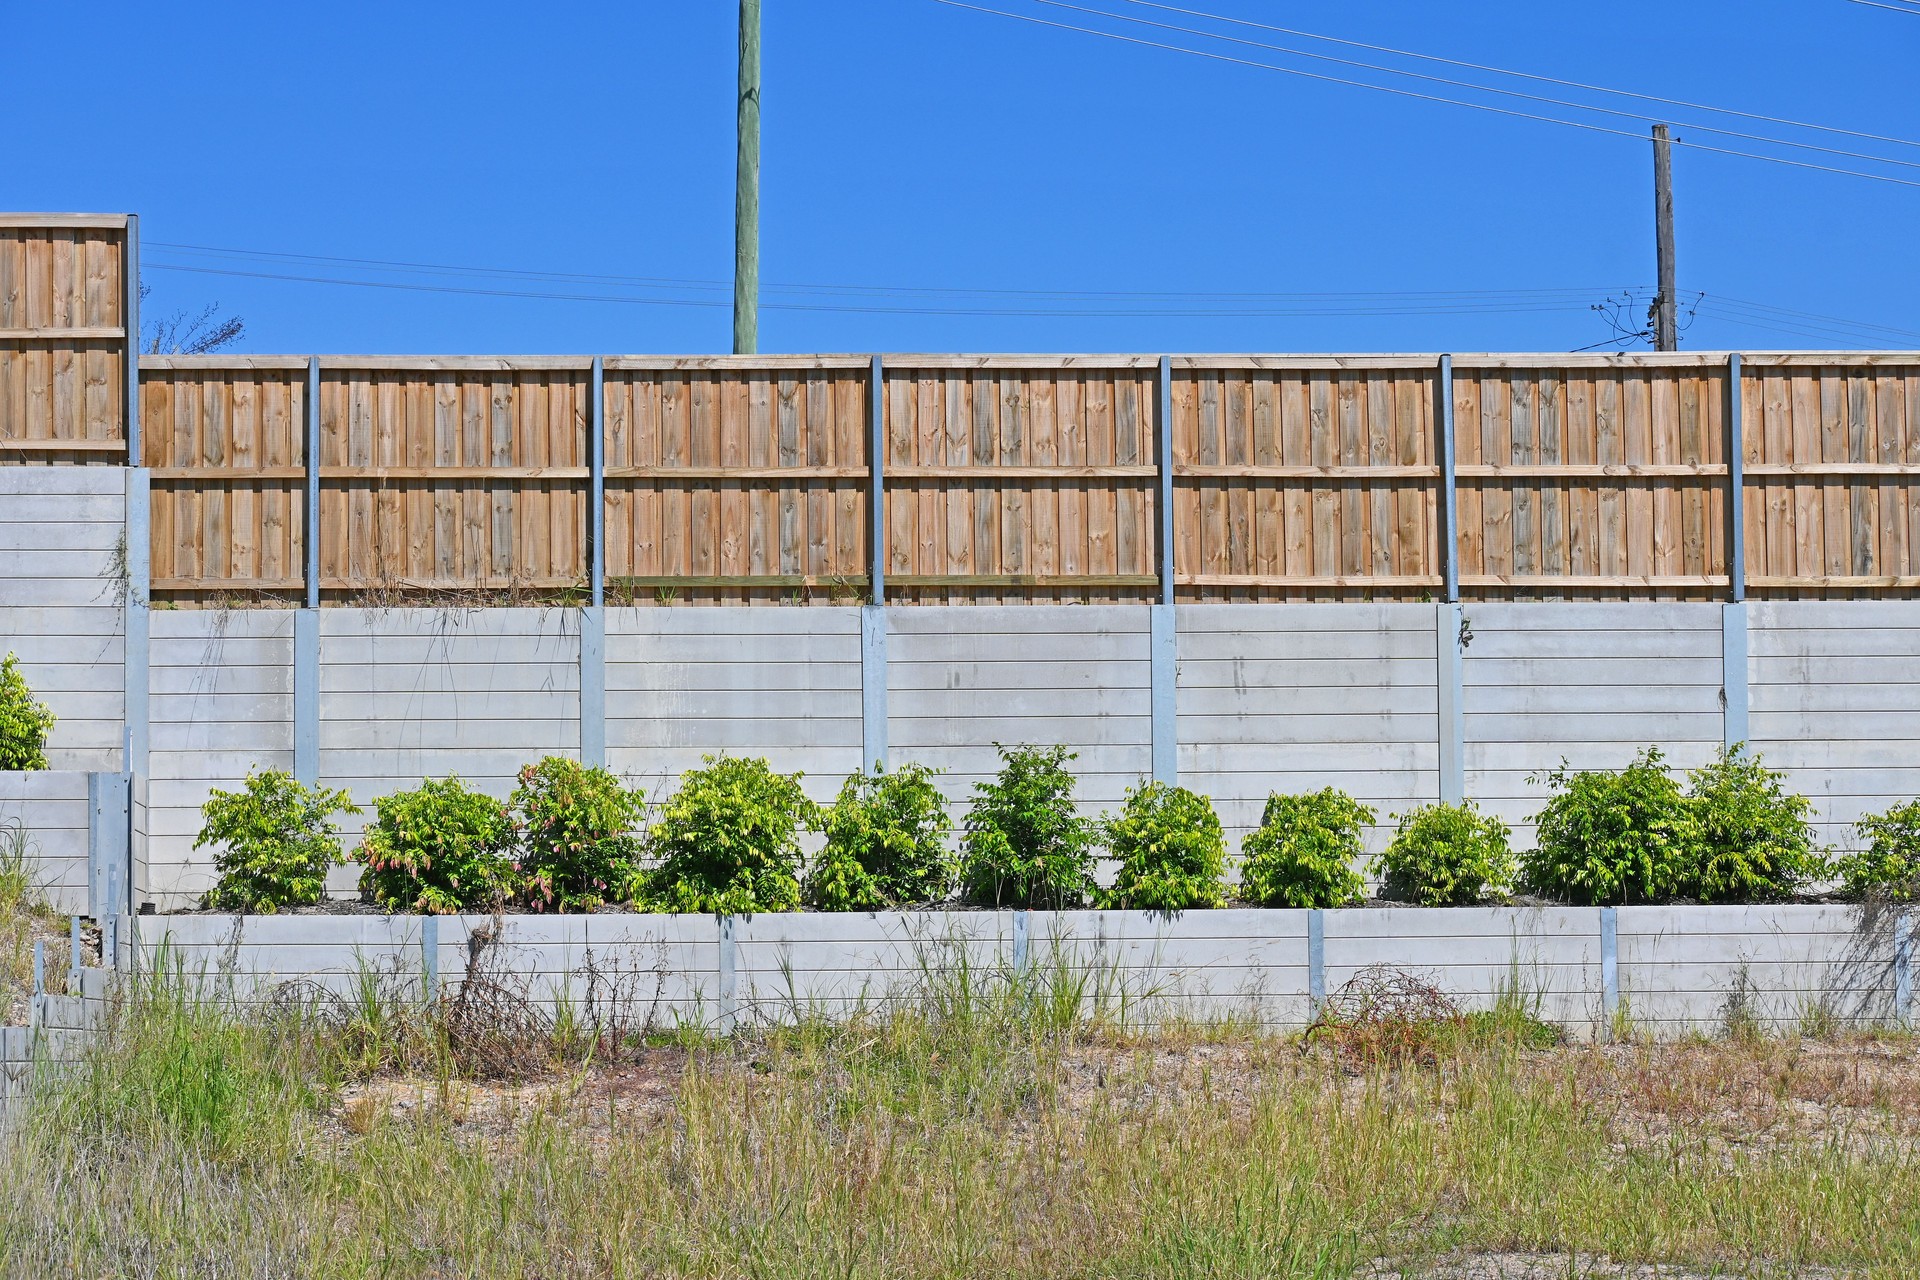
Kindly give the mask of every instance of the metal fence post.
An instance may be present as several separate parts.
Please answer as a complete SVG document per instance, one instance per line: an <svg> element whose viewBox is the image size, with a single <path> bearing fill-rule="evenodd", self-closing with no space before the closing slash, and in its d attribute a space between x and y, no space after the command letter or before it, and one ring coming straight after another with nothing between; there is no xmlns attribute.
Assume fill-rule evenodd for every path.
<svg viewBox="0 0 1920 1280"><path fill-rule="evenodd" d="M1325 936L1324 932L1325 914L1322 909L1314 908L1309 911L1308 922L1308 990L1310 1018L1317 1018L1325 1002L1326 996L1325 967Z"/></svg>
<svg viewBox="0 0 1920 1280"><path fill-rule="evenodd" d="M1617 908L1609 906L1599 908L1599 916L1603 1014L1606 1024L1603 1034L1610 1039L1621 1009L1618 973Z"/></svg>
<svg viewBox="0 0 1920 1280"><path fill-rule="evenodd" d="M1913 917L1904 912L1894 919L1894 940L1895 1020L1902 1027L1912 1026L1913 978Z"/></svg>
<svg viewBox="0 0 1920 1280"><path fill-rule="evenodd" d="M1157 474L1156 505L1156 544L1161 605L1171 607L1175 602L1176 552L1173 495L1175 466L1173 443L1171 365L1170 357L1162 355L1159 360L1157 380L1158 400L1156 420Z"/></svg>
<svg viewBox="0 0 1920 1280"><path fill-rule="evenodd" d="M423 989L425 1001L431 1003L437 999L439 987L439 932L440 916L428 913L422 920L421 940Z"/></svg>
<svg viewBox="0 0 1920 1280"><path fill-rule="evenodd" d="M141 339L139 215L129 213L127 217L122 306L126 345L124 389L125 434L128 448L127 463L128 467L140 467L144 461L140 414L139 363Z"/></svg>
<svg viewBox="0 0 1920 1280"><path fill-rule="evenodd" d="M309 357L303 431L303 456L305 475L303 525L303 606L294 616L293 746L295 780L309 786L317 785L319 774L319 632L320 578L319 574L320 454L320 374L318 357Z"/></svg>
<svg viewBox="0 0 1920 1280"><path fill-rule="evenodd" d="M869 601L876 606L885 604L886 534L886 517L884 491L885 429L884 397L885 391L883 356L874 355L871 360L869 388L868 475L869 501Z"/></svg>
<svg viewBox="0 0 1920 1280"><path fill-rule="evenodd" d="M889 741L888 656L888 629L886 605L866 604L860 610L861 650L862 772L885 769L888 761Z"/></svg>
<svg viewBox="0 0 1920 1280"><path fill-rule="evenodd" d="M590 405L587 426L589 477L587 541L588 549L589 604L580 611L578 667L579 705L579 751L582 764L604 768L606 761L605 585L606 581L604 364L601 357L593 357L590 373Z"/></svg>
<svg viewBox="0 0 1920 1280"><path fill-rule="evenodd" d="M1730 600L1738 604L1746 599L1746 576L1744 534L1744 445L1742 385L1743 361L1739 352L1728 355L1725 447L1727 456L1728 478L1726 528L1729 560Z"/></svg>
<svg viewBox="0 0 1920 1280"><path fill-rule="evenodd" d="M70 995L80 991L81 972L83 968L82 925L83 916L75 915L70 918L70 958L67 990Z"/></svg>
<svg viewBox="0 0 1920 1280"><path fill-rule="evenodd" d="M724 1034L734 1031L738 1016L737 962L736 955L736 916L722 915L717 920L717 964L719 991L719 1030Z"/></svg>
<svg viewBox="0 0 1920 1280"><path fill-rule="evenodd" d="M1439 358L1436 394L1437 453L1440 469L1440 507L1441 526L1438 532L1439 552L1442 564L1445 602L1454 603L1460 600L1457 498L1457 459L1453 385L1453 364L1451 355L1442 354Z"/></svg>
<svg viewBox="0 0 1920 1280"><path fill-rule="evenodd" d="M1028 969L1030 958L1030 924L1031 912L1026 909L1013 912L1012 927L1013 967L1016 976L1024 976Z"/></svg>

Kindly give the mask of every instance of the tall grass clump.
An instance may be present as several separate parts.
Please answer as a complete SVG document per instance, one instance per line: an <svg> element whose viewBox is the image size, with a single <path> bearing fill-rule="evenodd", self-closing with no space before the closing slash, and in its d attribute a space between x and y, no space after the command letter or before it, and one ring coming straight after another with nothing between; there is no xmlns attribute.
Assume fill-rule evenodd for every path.
<svg viewBox="0 0 1920 1280"><path fill-rule="evenodd" d="M43 1125L111 1136L118 1141L219 1158L282 1152L299 1116L316 1108L325 1096L317 1040L295 1028L274 1029L254 1011L237 1003L216 978L187 970L177 954L163 947L154 969L130 978L96 1043L80 1062L43 1087L46 1104L38 1118Z"/></svg>
<svg viewBox="0 0 1920 1280"><path fill-rule="evenodd" d="M1241 895L1255 906L1274 908L1333 908L1359 904L1365 897L1365 883L1356 868L1364 856L1363 829L1375 821L1375 812L1340 790L1330 787L1317 792L1294 795L1271 794L1265 804L1260 827L1246 837L1242 844Z"/></svg>
<svg viewBox="0 0 1920 1280"><path fill-rule="evenodd" d="M820 821L826 843L809 868L802 893L808 906L827 911L873 911L944 900L954 891L955 860L947 845L952 826L945 799L934 782L935 771L917 763L894 770L848 776L833 804L822 810Z"/></svg>

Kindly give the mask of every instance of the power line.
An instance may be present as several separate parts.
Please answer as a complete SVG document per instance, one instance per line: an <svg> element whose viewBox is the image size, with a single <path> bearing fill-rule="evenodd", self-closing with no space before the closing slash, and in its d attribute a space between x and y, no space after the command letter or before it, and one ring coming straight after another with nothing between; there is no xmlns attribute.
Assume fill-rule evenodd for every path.
<svg viewBox="0 0 1920 1280"><path fill-rule="evenodd" d="M1555 98L1320 53L1107 11L1061 0L1029 0L1037 4L1207 39L1437 84L1565 109L1589 112L1646 123L1656 123L1661 118L1637 112ZM1685 126L1697 131L1759 143L1787 147L1882 164L1920 169L1920 162L1896 159L1874 154L1707 125L1693 121ZM1198 14L1220 22L1235 22L1239 20L1208 14Z"/></svg>
<svg viewBox="0 0 1920 1280"><path fill-rule="evenodd" d="M1569 300L1591 297L1600 286L1566 286L1551 288L1290 292L1022 290L883 285L787 284L774 286L804 293L819 292L882 295L920 295L1149 302L1302 302L1363 300L1460 301L1508 299ZM416 272L474 277L602 284L619 287L660 288L671 286L730 288L730 282L695 278L544 272L510 268L482 267L230 248L148 240L147 247L245 259L345 265L356 269Z"/></svg>
<svg viewBox="0 0 1920 1280"><path fill-rule="evenodd" d="M1639 133L1586 122L1564 120L1556 117L1372 83L1134 37L955 0L931 0L937 4L1145 47L1186 54L1214 61L1283 73L1315 80L1377 91L1402 97L1469 108L1510 117L1548 123L1645 142ZM1920 181L1746 151L1674 138L1674 144L1696 150L1865 179L1920 189Z"/></svg>
<svg viewBox="0 0 1920 1280"><path fill-rule="evenodd" d="M1071 308L911 307L789 302L764 304L773 310L858 314L1057 318L1206 318L1221 319L1348 316L1363 317L1435 315L1546 313L1585 309L1584 298L1518 298L1508 301L1396 301L1389 299L1369 303L1223 308ZM352 279L150 262L144 269L217 276L428 293L632 305L725 308L731 304L725 299L637 297L553 292Z"/></svg>
<svg viewBox="0 0 1920 1280"><path fill-rule="evenodd" d="M1532 73L1348 39L1145 0L1119 0L1127 4L1261 30L1265 30L1359 49L1532 81L1688 109L1905 146L1920 147L1920 141L1693 102Z"/></svg>
<svg viewBox="0 0 1920 1280"><path fill-rule="evenodd" d="M1883 3L1879 0L1850 0L1850 2L1874 8L1912 15L1920 16L1920 8L1915 8L1889 3Z"/></svg>

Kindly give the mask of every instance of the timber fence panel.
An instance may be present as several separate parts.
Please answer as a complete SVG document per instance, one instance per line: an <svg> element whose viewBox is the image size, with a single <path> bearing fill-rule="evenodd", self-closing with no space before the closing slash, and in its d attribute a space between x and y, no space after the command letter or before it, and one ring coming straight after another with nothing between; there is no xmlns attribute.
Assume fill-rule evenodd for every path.
<svg viewBox="0 0 1920 1280"><path fill-rule="evenodd" d="M1920 797L1920 601L1835 601L1756 602L1750 606L1751 747L1771 766L1786 771L1788 788L1811 798L1820 843L1846 851L1862 845L1852 826L1861 818Z"/></svg>
<svg viewBox="0 0 1920 1280"><path fill-rule="evenodd" d="M1173 361L1171 393L1176 581L1181 601L1419 600L1443 586L1439 531L1440 479L1433 398L1438 370L1430 358L1405 368L1372 361L1360 369L1335 360L1271 369L1195 357Z"/></svg>
<svg viewBox="0 0 1920 1280"><path fill-rule="evenodd" d="M1742 381L1748 581L1755 596L1844 599L1899 594L1910 598L1920 586L1920 357L1895 364L1834 355L1828 363L1750 361Z"/></svg>
<svg viewBox="0 0 1920 1280"><path fill-rule="evenodd" d="M214 604L254 597L296 598L304 586L307 377L305 361L250 361L240 364L216 357L209 359L150 359L143 362L141 397L142 453L152 478L151 529L152 589L156 599Z"/></svg>
<svg viewBox="0 0 1920 1280"><path fill-rule="evenodd" d="M0 215L0 464L124 462L127 353L125 269L127 217Z"/></svg>
<svg viewBox="0 0 1920 1280"><path fill-rule="evenodd" d="M1532 847L1534 818L1550 791L1529 776L1566 762L1574 769L1619 769L1645 746L1661 747L1672 770L1690 769L1711 759L1723 744L1721 605L1707 603L1593 602L1498 604L1480 601L1464 607L1471 638L1463 658L1465 794L1512 827L1515 848Z"/></svg>
<svg viewBox="0 0 1920 1280"><path fill-rule="evenodd" d="M751 602L857 603L867 588L867 360L659 362L615 358L605 361L607 575L610 600L625 604Z"/></svg>
<svg viewBox="0 0 1920 1280"><path fill-rule="evenodd" d="M962 813L976 783L993 778L1001 765L994 745L1064 745L1079 757L1068 765L1079 783L1076 797L1085 812L1103 811L1120 803L1126 789L1151 775L1151 703L1150 610L1145 606L929 606L888 611L888 741L895 764L918 762L944 771L936 782Z"/></svg>
<svg viewBox="0 0 1920 1280"><path fill-rule="evenodd" d="M1152 599L1156 581L1154 425L1155 373L1135 361L1077 361L1037 367L1031 362L990 358L969 366L909 356L887 361L884 376L886 578L890 603L991 603L1023 601L1144 602Z"/></svg>
<svg viewBox="0 0 1920 1280"><path fill-rule="evenodd" d="M1613 359L1598 363L1543 357L1457 358L1454 379L1461 588L1466 598L1722 599L1728 590L1726 411L1726 370L1689 355L1685 360Z"/></svg>
<svg viewBox="0 0 1920 1280"><path fill-rule="evenodd" d="M149 718L150 727L144 879L135 884L136 897L167 910L191 905L214 884L213 849L192 847L202 825L201 808L213 789L238 790L251 770L291 770L293 763L293 611L285 609L161 610L151 613Z"/></svg>
<svg viewBox="0 0 1920 1280"><path fill-rule="evenodd" d="M473 590L502 593L580 588L586 576L587 422L590 392L587 360L397 358L383 361L324 359L320 371L320 586L324 592L455 592Z"/></svg>
<svg viewBox="0 0 1920 1280"><path fill-rule="evenodd" d="M807 609L609 609L607 617L607 752L609 767L658 799L677 788L681 773L699 766L704 755L765 756L777 771L804 773L807 793L820 802L831 800L844 777L862 768L860 609L823 607Z"/></svg>
<svg viewBox="0 0 1920 1280"><path fill-rule="evenodd" d="M116 771L122 767L125 725L124 643L128 591L123 535L126 501L124 472L118 468L22 466L0 468L0 657L12 652L34 696L58 717L47 742L48 763L54 769Z"/></svg>
<svg viewBox="0 0 1920 1280"><path fill-rule="evenodd" d="M1377 811L1377 824L1367 832L1368 847L1377 850L1391 835L1397 812L1438 799L1439 728L1433 607L1407 604L1289 604L1285 605L1182 605L1178 611L1177 717L1181 784L1213 798L1235 853L1246 834L1257 828L1267 795L1308 792L1331 786L1347 791Z"/></svg>

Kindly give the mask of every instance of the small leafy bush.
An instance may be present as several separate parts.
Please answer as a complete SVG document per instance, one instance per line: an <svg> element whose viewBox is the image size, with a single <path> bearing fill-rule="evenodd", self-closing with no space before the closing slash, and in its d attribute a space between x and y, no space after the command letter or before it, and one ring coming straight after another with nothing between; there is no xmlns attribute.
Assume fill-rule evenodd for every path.
<svg viewBox="0 0 1920 1280"><path fill-rule="evenodd" d="M48 766L44 747L57 718L46 705L34 699L25 679L18 669L16 655L10 651L0 665L0 770L13 771L45 770Z"/></svg>
<svg viewBox="0 0 1920 1280"><path fill-rule="evenodd" d="M1620 771L1571 771L1566 764L1537 778L1555 789L1536 821L1536 847L1524 856L1524 880L1531 889L1579 904L1611 904L1656 901L1672 896L1683 877L1698 839L1692 807L1664 766L1662 752L1651 746Z"/></svg>
<svg viewBox="0 0 1920 1280"><path fill-rule="evenodd" d="M818 809L803 793L799 775L776 774L764 758L707 757L702 768L684 774L679 790L660 807L645 842L659 865L645 877L638 900L653 910L686 913L739 914L796 910L800 903L798 872L802 855L797 832L818 822Z"/></svg>
<svg viewBox="0 0 1920 1280"><path fill-rule="evenodd" d="M1366 886L1355 865L1363 858L1362 830L1376 820L1374 811L1338 789L1329 787L1315 793L1268 796L1260 827L1244 839L1241 894L1248 902L1264 907L1325 908L1353 905L1363 900Z"/></svg>
<svg viewBox="0 0 1920 1280"><path fill-rule="evenodd" d="M1867 842L1867 847L1838 860L1836 867L1844 892L1852 897L1905 901L1920 899L1920 799L1893 808L1883 814L1868 816L1855 825L1856 833Z"/></svg>
<svg viewBox="0 0 1920 1280"><path fill-rule="evenodd" d="M1226 849L1223 829L1209 799L1190 790L1157 782L1148 782L1128 790L1122 810L1101 824L1109 849L1120 865L1113 886L1098 897L1101 907L1168 912L1217 907L1223 904Z"/></svg>
<svg viewBox="0 0 1920 1280"><path fill-rule="evenodd" d="M1372 863L1372 870L1382 877L1383 897L1428 906L1472 905L1487 897L1502 898L1509 893L1514 873L1514 859L1509 844L1509 828L1495 817L1481 813L1471 801L1459 805L1439 804L1421 806L1402 814L1394 840Z"/></svg>
<svg viewBox="0 0 1920 1280"><path fill-rule="evenodd" d="M376 819L368 827L354 856L363 866L359 888L364 899L388 910L446 914L473 909L490 909L506 901L517 888L511 856L514 831L508 812L502 802L468 788L458 776L438 781L425 780L419 788L375 800Z"/></svg>
<svg viewBox="0 0 1920 1280"><path fill-rule="evenodd" d="M608 771L562 757L551 756L522 768L509 803L519 835L519 886L522 899L533 910L594 911L611 898L622 900L631 897L637 873L643 802Z"/></svg>
<svg viewBox="0 0 1920 1280"><path fill-rule="evenodd" d="M1810 801L1785 791L1782 777L1738 745L1688 775L1687 799L1692 810L1694 839L1682 862L1674 893L1705 903L1777 900L1790 895L1823 874L1827 867L1809 823Z"/></svg>
<svg viewBox="0 0 1920 1280"><path fill-rule="evenodd" d="M282 908L315 904L323 898L328 868L344 864L337 815L359 813L345 792L304 786L285 771L249 772L241 791L212 790L202 807L203 825L193 848L214 847L218 882L202 899L203 908L270 915Z"/></svg>
<svg viewBox="0 0 1920 1280"><path fill-rule="evenodd" d="M992 907L1062 909L1083 906L1093 895L1093 825L1079 815L1073 803L1074 780L1065 765L1076 756L1062 747L996 746L1003 764L995 780L975 784L976 798L968 816L963 840L962 887L968 900Z"/></svg>
<svg viewBox="0 0 1920 1280"><path fill-rule="evenodd" d="M805 902L826 911L873 911L946 899L953 890L955 863L946 843L953 827L944 798L933 781L934 770L912 763L892 773L858 774L849 777L821 818L826 844L811 868L804 886Z"/></svg>

